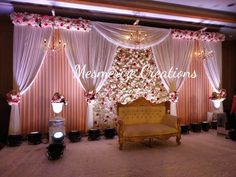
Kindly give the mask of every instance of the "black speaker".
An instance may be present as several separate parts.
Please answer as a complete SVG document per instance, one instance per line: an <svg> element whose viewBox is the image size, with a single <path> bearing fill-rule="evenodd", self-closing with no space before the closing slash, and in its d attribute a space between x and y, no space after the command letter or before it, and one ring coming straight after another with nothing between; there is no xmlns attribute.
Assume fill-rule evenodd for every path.
<svg viewBox="0 0 236 177"><path fill-rule="evenodd" d="M98 129L91 129L89 130L88 131L88 140L96 140L100 139L100 130Z"/></svg>
<svg viewBox="0 0 236 177"><path fill-rule="evenodd" d="M48 149L47 154L49 160L56 160L62 157L62 156L64 152L64 148L65 148L64 144L51 144L46 148Z"/></svg>
<svg viewBox="0 0 236 177"><path fill-rule="evenodd" d="M236 130L234 129L230 129L232 130L229 130L228 134L231 140L232 139L234 141L236 141Z"/></svg>
<svg viewBox="0 0 236 177"><path fill-rule="evenodd" d="M8 146L13 147L20 145L22 140L22 136L20 135L8 135Z"/></svg>
<svg viewBox="0 0 236 177"><path fill-rule="evenodd" d="M116 132L115 128L106 128L104 131L104 135L107 139L111 139L114 138Z"/></svg>
<svg viewBox="0 0 236 177"><path fill-rule="evenodd" d="M28 141L28 143L31 144L36 145L41 143L41 139L42 135L40 132L31 132L27 135Z"/></svg>
<svg viewBox="0 0 236 177"><path fill-rule="evenodd" d="M209 122L205 121L203 121L202 124L202 130L206 132L209 131L210 126Z"/></svg>
<svg viewBox="0 0 236 177"><path fill-rule="evenodd" d="M193 122L195 123L191 123L191 130L194 132L201 132L201 123Z"/></svg>
<svg viewBox="0 0 236 177"><path fill-rule="evenodd" d="M68 134L68 137L71 142L77 142L81 140L81 135L80 131L74 130L72 132L71 130Z"/></svg>
<svg viewBox="0 0 236 177"><path fill-rule="evenodd" d="M185 124L182 124L181 127L181 134L188 134L189 132L189 126Z"/></svg>

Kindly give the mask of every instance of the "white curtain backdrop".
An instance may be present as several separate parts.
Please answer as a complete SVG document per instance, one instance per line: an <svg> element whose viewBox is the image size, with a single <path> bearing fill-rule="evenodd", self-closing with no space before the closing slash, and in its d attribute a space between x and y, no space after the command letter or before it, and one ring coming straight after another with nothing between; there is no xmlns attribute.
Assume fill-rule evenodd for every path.
<svg viewBox="0 0 236 177"><path fill-rule="evenodd" d="M26 26L15 25L14 28L13 54L13 82L14 80L13 87L14 89L19 91L22 96L27 90L33 82L36 76L39 71L44 59L46 54L46 50L42 43L44 39L50 40L51 32L51 28L38 28ZM20 128L19 105L15 105L11 107L11 110L9 128L9 135L21 134Z"/></svg>
<svg viewBox="0 0 236 177"><path fill-rule="evenodd" d="M194 41L192 40L173 39L169 36L167 39L158 45L152 47L152 49L154 56L155 63L160 71L162 72L166 72L168 73L172 68L173 73L174 71L181 72L187 72L191 61L192 54L194 47ZM162 77L162 80L166 88L169 92L173 91L177 91L178 92L182 85L184 80L187 77ZM171 103L171 113L172 115L176 115L176 107L175 103Z"/></svg>
<svg viewBox="0 0 236 177"><path fill-rule="evenodd" d="M222 42L213 42L201 41L200 43L200 47L206 52L212 51L213 53L212 55L206 56L205 60L203 60L204 64L204 68L207 76L212 87L213 87L214 91L219 91L217 90L221 89L222 75ZM222 103L221 102L220 110L222 113L223 109Z"/></svg>
<svg viewBox="0 0 236 177"><path fill-rule="evenodd" d="M166 39L170 34L172 30L166 29L156 28L140 26L130 25L119 24L115 24L99 22L92 22L93 27L105 38L112 43L118 46L120 46L126 48L148 48L156 45L160 43ZM141 42L142 43L137 45L134 40L129 40L130 35L131 33L135 34L136 33L137 35L137 32L140 32L139 39L141 40L142 36L143 38L146 33L146 39Z"/></svg>
<svg viewBox="0 0 236 177"><path fill-rule="evenodd" d="M204 65L205 71L210 82L214 90L217 91L221 88L222 74L222 43L220 42L212 42L202 41L201 43L200 41L201 47L202 49L203 47L205 51L213 51L213 54L207 57L206 58L204 61Z"/></svg>
<svg viewBox="0 0 236 177"><path fill-rule="evenodd" d="M111 43L101 36L96 30L92 28L91 32L83 33L76 31L60 30L61 34L62 40L67 43L65 50L67 58L76 78L78 79L86 92L92 91L97 92L100 90L107 78L108 77L96 77L94 74L94 77L87 77L81 73L80 77L78 67L80 67L81 72L84 66L85 68L84 73L93 72L96 74L103 72L108 73L112 65L117 46ZM92 128L93 124L93 107L92 103L88 104L87 115L87 129Z"/></svg>

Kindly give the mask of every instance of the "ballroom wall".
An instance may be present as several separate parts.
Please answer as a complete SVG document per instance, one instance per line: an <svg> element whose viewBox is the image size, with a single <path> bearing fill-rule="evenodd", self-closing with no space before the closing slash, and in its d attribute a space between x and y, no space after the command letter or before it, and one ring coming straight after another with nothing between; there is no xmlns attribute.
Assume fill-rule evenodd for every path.
<svg viewBox="0 0 236 177"><path fill-rule="evenodd" d="M224 102L224 108L227 112L228 111L231 109L232 99L233 95L236 95L236 40L233 40L229 41L224 41L223 44L222 54L223 56L222 63L222 67L223 73L222 71L223 89L224 87L227 91L227 98Z"/></svg>
<svg viewBox="0 0 236 177"><path fill-rule="evenodd" d="M4 142L6 139L7 134L8 130L8 126L10 113L10 107L7 103L4 97L5 97L5 93L12 89L13 82L12 81L13 74L12 73L12 59L13 39L13 26L8 16L0 16L0 141Z"/></svg>
<svg viewBox="0 0 236 177"><path fill-rule="evenodd" d="M6 102L4 97L7 92L12 89L12 85L13 81L12 76L12 62L13 30L13 26L10 21L10 17L2 17L1 15L0 19L1 23L0 24L0 81L0 141L5 141L7 136L9 119L10 111L10 107ZM236 72L236 41L224 41L223 44L223 60L222 58L223 66L223 88L227 89L228 95L227 100L224 101L224 108L228 110L231 108L231 104L233 93L236 87L236 78L235 80ZM53 115L50 109L50 105L46 105L49 107L47 111L40 109L41 113L45 111L44 116L47 112L48 116L44 118L43 123L37 122L39 120L31 120L27 122L26 120L22 123L22 127L27 126L27 123L31 125L25 130L25 132L33 130L37 128L43 131L46 131L46 121ZM78 127L75 127L72 122L75 121L76 123L76 118L72 116L71 122L68 122L69 129L79 128L84 129L86 125L81 125L86 122L81 121L77 121ZM51 94L57 90L51 89L47 96L44 100L45 102L42 104L46 104L50 103ZM187 103L188 102L184 103L180 101L179 106L188 105ZM65 94L70 100L70 95L69 90ZM70 103L66 109L63 115L67 115L66 111L68 111ZM22 99L28 99L32 96L28 95ZM38 108L37 103L33 103L36 104L30 106ZM33 115L26 115L27 119ZM49 64L45 64L45 67L49 67ZM35 84L41 86L39 82ZM184 94L187 93L180 93L180 96ZM51 66L53 65L53 61L51 61ZM64 86L67 84L64 80ZM179 113L183 115L186 113L182 112L183 113ZM48 72L44 73L46 76ZM24 108L27 109L26 104ZM30 89L36 89L36 87ZM36 112L31 114L37 114ZM65 91L62 89L63 93Z"/></svg>

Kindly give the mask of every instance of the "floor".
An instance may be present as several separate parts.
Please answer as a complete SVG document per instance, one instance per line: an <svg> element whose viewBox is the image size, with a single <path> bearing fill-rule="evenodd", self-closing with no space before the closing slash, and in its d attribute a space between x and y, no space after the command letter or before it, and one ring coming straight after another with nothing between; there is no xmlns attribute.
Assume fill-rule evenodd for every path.
<svg viewBox="0 0 236 177"><path fill-rule="evenodd" d="M79 143L70 143L66 138L65 143L66 147L64 155L61 159L53 161L48 160L46 154L48 144L30 145L26 142L17 147L4 147L0 152L0 176L3 177L236 177L236 142L221 136L217 135L215 129L208 132L192 133L182 136L182 144L178 147L173 137L166 141L154 141L152 149L144 143L126 143L122 152L119 149L117 137L113 139L109 140L102 138L97 141L89 141L84 137Z"/></svg>

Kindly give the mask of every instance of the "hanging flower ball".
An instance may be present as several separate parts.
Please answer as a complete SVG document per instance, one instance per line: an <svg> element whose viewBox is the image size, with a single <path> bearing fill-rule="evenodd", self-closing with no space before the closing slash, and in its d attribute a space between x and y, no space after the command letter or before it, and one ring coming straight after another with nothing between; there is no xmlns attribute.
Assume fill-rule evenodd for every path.
<svg viewBox="0 0 236 177"><path fill-rule="evenodd" d="M169 101L173 103L177 103L178 101L178 93L175 91L173 91L169 93Z"/></svg>
<svg viewBox="0 0 236 177"><path fill-rule="evenodd" d="M9 105L18 105L16 104L20 103L21 96L20 93L15 90L13 90L11 91L6 94L6 98Z"/></svg>

